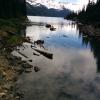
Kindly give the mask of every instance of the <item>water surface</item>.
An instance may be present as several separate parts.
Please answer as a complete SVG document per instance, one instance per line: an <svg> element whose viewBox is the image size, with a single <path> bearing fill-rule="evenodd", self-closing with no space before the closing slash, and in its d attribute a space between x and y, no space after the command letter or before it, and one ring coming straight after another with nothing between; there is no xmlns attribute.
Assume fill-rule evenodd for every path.
<svg viewBox="0 0 100 100"><path fill-rule="evenodd" d="M49 59L42 55L32 49L28 43L23 43L26 47L25 49L21 48L20 47L20 52L21 52L30 58L27 59L23 57L23 60L27 60L32 59L32 62L29 63L33 65L33 66L37 66L41 69L40 70L39 72L35 72L32 68L32 72L27 74L25 73L21 76L17 83L19 84L20 89L24 94L24 98L21 100L89 100L87 99L94 100L99 100L100 98L100 83L99 64L100 56L99 50L100 46L99 45L100 41L91 39L86 38L88 37L83 37L78 28L75 22L69 21L62 18L50 17L29 16L28 19L34 23L32 26L27 26L26 31L26 36L30 37L32 41L41 40L39 39L44 40L44 46L47 52L53 53L53 59ZM46 22L47 23L53 25L56 29L56 31L50 31L50 29L45 27ZM33 55L33 52L38 53L40 56ZM15 54L19 55L20 56L19 54L15 52ZM42 49L44 48L39 48Z"/></svg>

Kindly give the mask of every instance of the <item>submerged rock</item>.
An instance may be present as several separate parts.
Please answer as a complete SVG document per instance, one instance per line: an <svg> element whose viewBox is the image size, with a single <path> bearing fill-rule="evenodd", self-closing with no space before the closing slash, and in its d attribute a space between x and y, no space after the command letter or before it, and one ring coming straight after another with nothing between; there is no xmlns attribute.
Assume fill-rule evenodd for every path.
<svg viewBox="0 0 100 100"><path fill-rule="evenodd" d="M44 44L44 40L36 40L38 41L34 41L34 46L31 46L31 48L34 47L38 46L36 45L40 46L41 49L41 47L45 49Z"/></svg>
<svg viewBox="0 0 100 100"><path fill-rule="evenodd" d="M40 68L38 66L34 66L34 71L36 72L40 71Z"/></svg>
<svg viewBox="0 0 100 100"><path fill-rule="evenodd" d="M68 38L68 36L67 35L63 35L63 37Z"/></svg>
<svg viewBox="0 0 100 100"><path fill-rule="evenodd" d="M31 67L30 69L25 69L25 72L28 73L32 72L32 71Z"/></svg>
<svg viewBox="0 0 100 100"><path fill-rule="evenodd" d="M22 63L22 67L25 68L32 68L33 66L27 63Z"/></svg>
<svg viewBox="0 0 100 100"><path fill-rule="evenodd" d="M50 29L51 31L55 31L56 29L56 27L55 29L52 25Z"/></svg>
<svg viewBox="0 0 100 100"><path fill-rule="evenodd" d="M34 41L34 46L35 44L38 45L44 44L44 40L36 40L38 41Z"/></svg>
<svg viewBox="0 0 100 100"><path fill-rule="evenodd" d="M45 38L51 38L49 36Z"/></svg>
<svg viewBox="0 0 100 100"><path fill-rule="evenodd" d="M31 58L30 60L27 61L32 62Z"/></svg>
<svg viewBox="0 0 100 100"><path fill-rule="evenodd" d="M52 26L50 24L46 24L45 27L50 28Z"/></svg>

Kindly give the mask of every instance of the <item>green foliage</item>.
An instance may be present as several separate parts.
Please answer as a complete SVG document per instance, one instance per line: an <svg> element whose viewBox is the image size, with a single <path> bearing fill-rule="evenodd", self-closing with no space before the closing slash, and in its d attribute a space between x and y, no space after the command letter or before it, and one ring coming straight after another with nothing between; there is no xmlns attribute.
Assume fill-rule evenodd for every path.
<svg viewBox="0 0 100 100"><path fill-rule="evenodd" d="M64 18L66 19L70 19L68 20L72 19L75 20L77 16L77 14L73 12L71 13Z"/></svg>
<svg viewBox="0 0 100 100"><path fill-rule="evenodd" d="M0 26L5 26L3 25L14 27L16 27L15 20L14 22L10 20L8 20L0 19Z"/></svg>
<svg viewBox="0 0 100 100"><path fill-rule="evenodd" d="M26 19L26 4L25 0L0 0L0 38L4 39L2 41L2 43L4 47L8 46L6 47L12 46L10 47L15 46L22 43L23 41L23 37L20 36L20 28L21 30L23 26L22 25L23 21L24 23ZM17 34L18 32L19 34L19 35Z"/></svg>
<svg viewBox="0 0 100 100"><path fill-rule="evenodd" d="M7 40L6 44L7 43L9 45L14 46L22 43L23 39L23 37L17 36L10 36Z"/></svg>
<svg viewBox="0 0 100 100"><path fill-rule="evenodd" d="M21 26L22 28L22 23L25 22L26 18L27 17L23 17L21 18L16 18L4 19L0 19L0 30L6 31L17 32L19 29L20 31Z"/></svg>
<svg viewBox="0 0 100 100"><path fill-rule="evenodd" d="M23 23L26 19L26 4L25 0L0 0L0 30L4 31L8 31L15 32L19 31L21 27L21 23Z"/></svg>

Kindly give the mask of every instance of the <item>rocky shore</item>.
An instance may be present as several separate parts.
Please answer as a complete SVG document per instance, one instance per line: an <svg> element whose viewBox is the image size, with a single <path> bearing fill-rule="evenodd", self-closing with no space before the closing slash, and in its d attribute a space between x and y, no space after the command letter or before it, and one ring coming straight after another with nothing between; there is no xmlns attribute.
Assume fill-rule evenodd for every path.
<svg viewBox="0 0 100 100"><path fill-rule="evenodd" d="M31 68L34 66L28 64L26 61L22 61L20 57L13 56L12 54L2 51L2 53L0 50L0 100L18 100L20 99L22 94L17 92L16 83L17 80L19 75L24 72L26 72Z"/></svg>
<svg viewBox="0 0 100 100"><path fill-rule="evenodd" d="M23 60L19 57L14 56L11 54L12 50L13 50L17 47L16 46L20 45L25 41L29 41L29 38L24 38L19 36L19 35L7 33L6 31L0 31L0 100L20 100L21 97L23 97L22 93L20 93L16 90L18 90L16 86L16 82L20 74L24 73L22 72L27 72L27 73L31 71L31 69L33 66L29 64L25 61L21 61Z"/></svg>

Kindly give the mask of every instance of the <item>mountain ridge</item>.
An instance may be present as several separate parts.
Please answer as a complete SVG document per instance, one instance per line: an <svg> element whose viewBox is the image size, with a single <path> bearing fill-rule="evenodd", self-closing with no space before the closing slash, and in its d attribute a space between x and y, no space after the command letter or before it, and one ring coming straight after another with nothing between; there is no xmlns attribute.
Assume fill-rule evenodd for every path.
<svg viewBox="0 0 100 100"><path fill-rule="evenodd" d="M27 11L27 15L41 16L45 16L56 17L64 17L70 13L72 12L70 10L63 7L63 9L60 9L48 8L45 6L39 3L38 3L35 5L33 5L27 2L26 5Z"/></svg>

